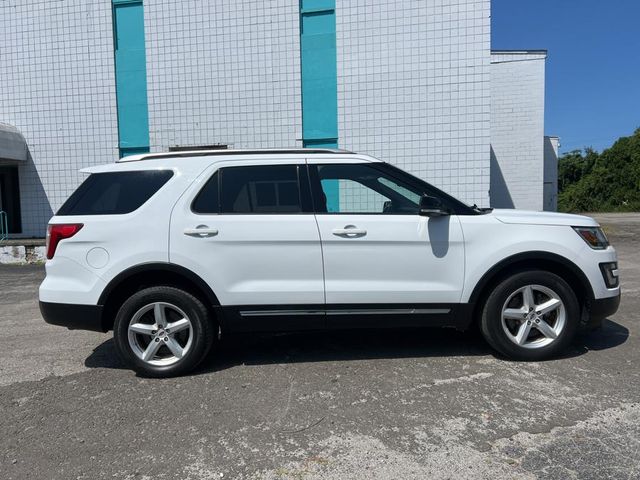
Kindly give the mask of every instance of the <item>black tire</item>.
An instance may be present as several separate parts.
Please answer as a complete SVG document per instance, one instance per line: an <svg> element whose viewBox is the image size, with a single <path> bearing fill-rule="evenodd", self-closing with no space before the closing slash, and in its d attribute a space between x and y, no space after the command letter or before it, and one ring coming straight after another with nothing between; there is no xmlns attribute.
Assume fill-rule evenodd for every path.
<svg viewBox="0 0 640 480"><path fill-rule="evenodd" d="M484 338L496 350L507 357L515 360L536 361L548 359L558 355L566 349L573 340L578 329L580 317L580 308L575 294L566 281L551 272L539 270L531 270L517 273L499 282L488 295L482 309L480 321L480 328ZM506 303L514 292L529 285L543 286L554 292L562 302L564 310L564 325L560 330L556 338L551 340L548 345L543 345L547 338L541 331L537 330L535 318L528 324L532 326L532 331L526 337L525 342L535 346L536 341L541 345L534 348L526 348L516 343L512 338L517 336L509 336L503 327L502 311ZM519 326L528 320L524 318L520 320L505 319L507 329L517 334ZM558 326L557 320L560 315L559 311L550 313L538 319L538 324L543 321ZM534 289L534 297L544 300L544 293ZM510 300L509 305L517 305L519 300L518 294ZM524 311L524 297L519 297L523 304L520 308ZM519 338L525 338L524 334Z"/></svg>
<svg viewBox="0 0 640 480"><path fill-rule="evenodd" d="M144 289L137 292L126 300L117 313L114 324L114 338L117 353L123 361L141 375L152 377L169 377L181 375L191 371L203 360L213 346L217 339L218 326L203 303L199 299L187 292L174 287L164 286L157 286ZM190 322L190 330L179 334L191 338L187 351L181 358L175 357L172 364L155 365L143 360L135 352L129 340L129 326L135 314L148 306L159 302L165 305L167 318L176 311L171 308L176 307L184 313ZM167 347L163 347L162 339L160 339L158 355L163 354L168 357L172 354ZM152 317L145 317L145 323L153 322ZM154 336L149 336L150 340L147 345L152 343ZM146 338L145 334L137 338ZM161 362L162 358L154 361Z"/></svg>

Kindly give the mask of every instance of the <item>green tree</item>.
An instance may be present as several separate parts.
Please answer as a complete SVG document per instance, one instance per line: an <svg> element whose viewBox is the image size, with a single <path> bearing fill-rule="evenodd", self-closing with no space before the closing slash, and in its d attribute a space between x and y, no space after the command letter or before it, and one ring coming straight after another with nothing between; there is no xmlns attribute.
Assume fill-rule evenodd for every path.
<svg viewBox="0 0 640 480"><path fill-rule="evenodd" d="M559 161L558 184L559 190L558 205L560 211L571 212L634 211L640 210L640 129L637 129L632 136L619 138L613 146L599 154L591 149L586 149L584 153L580 151L572 151L562 156Z"/></svg>
<svg viewBox="0 0 640 480"><path fill-rule="evenodd" d="M591 149L586 149L586 155L583 155L581 150L574 150L565 154L560 158L558 166L558 185L559 191L563 191L569 186L577 182L582 177L590 172L594 165L593 153L596 153Z"/></svg>

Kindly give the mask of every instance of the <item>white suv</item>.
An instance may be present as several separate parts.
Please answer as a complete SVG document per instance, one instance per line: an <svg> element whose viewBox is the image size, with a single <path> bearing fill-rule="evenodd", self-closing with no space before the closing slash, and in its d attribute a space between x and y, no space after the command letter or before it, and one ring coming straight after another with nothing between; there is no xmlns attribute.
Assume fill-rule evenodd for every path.
<svg viewBox="0 0 640 480"><path fill-rule="evenodd" d="M476 322L489 344L507 357L526 360L546 359L566 348L579 328L592 326L617 310L620 298L616 253L595 221L588 217L564 214L482 209L467 205L402 170L371 157L338 150L304 149L297 150L180 152L129 156L113 164L83 170L90 174L49 222L46 276L39 291L41 312L47 322L73 329L113 330L118 353L136 370L150 376L171 376L192 370L224 334L233 332L400 327L450 326L465 330Z"/></svg>

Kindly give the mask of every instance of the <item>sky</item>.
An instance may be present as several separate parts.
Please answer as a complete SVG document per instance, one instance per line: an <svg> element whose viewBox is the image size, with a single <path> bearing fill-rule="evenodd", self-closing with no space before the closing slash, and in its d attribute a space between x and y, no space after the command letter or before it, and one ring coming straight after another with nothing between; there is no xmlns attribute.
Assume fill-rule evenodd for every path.
<svg viewBox="0 0 640 480"><path fill-rule="evenodd" d="M560 136L561 153L590 146L599 151L610 146L619 136L627 136L640 126L640 0L492 0L492 49L548 50L546 69L545 134Z"/></svg>

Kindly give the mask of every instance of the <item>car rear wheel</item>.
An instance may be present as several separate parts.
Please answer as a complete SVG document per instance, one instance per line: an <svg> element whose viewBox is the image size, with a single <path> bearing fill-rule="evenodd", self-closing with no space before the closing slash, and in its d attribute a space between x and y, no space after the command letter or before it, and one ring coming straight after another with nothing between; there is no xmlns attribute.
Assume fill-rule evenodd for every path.
<svg viewBox="0 0 640 480"><path fill-rule="evenodd" d="M482 312L481 329L484 337L491 346L509 358L521 360L543 360L554 356L565 350L575 336L579 322L580 308L574 292L564 279L550 272L537 270L518 273L505 279L497 285L487 298Z"/></svg>
<svg viewBox="0 0 640 480"><path fill-rule="evenodd" d="M114 338L117 352L125 362L142 375L155 377L167 377L187 373L196 367L208 353L215 341L217 328L204 305L198 298L178 288L163 286L144 289L134 294L124 302L117 314L114 325Z"/></svg>

